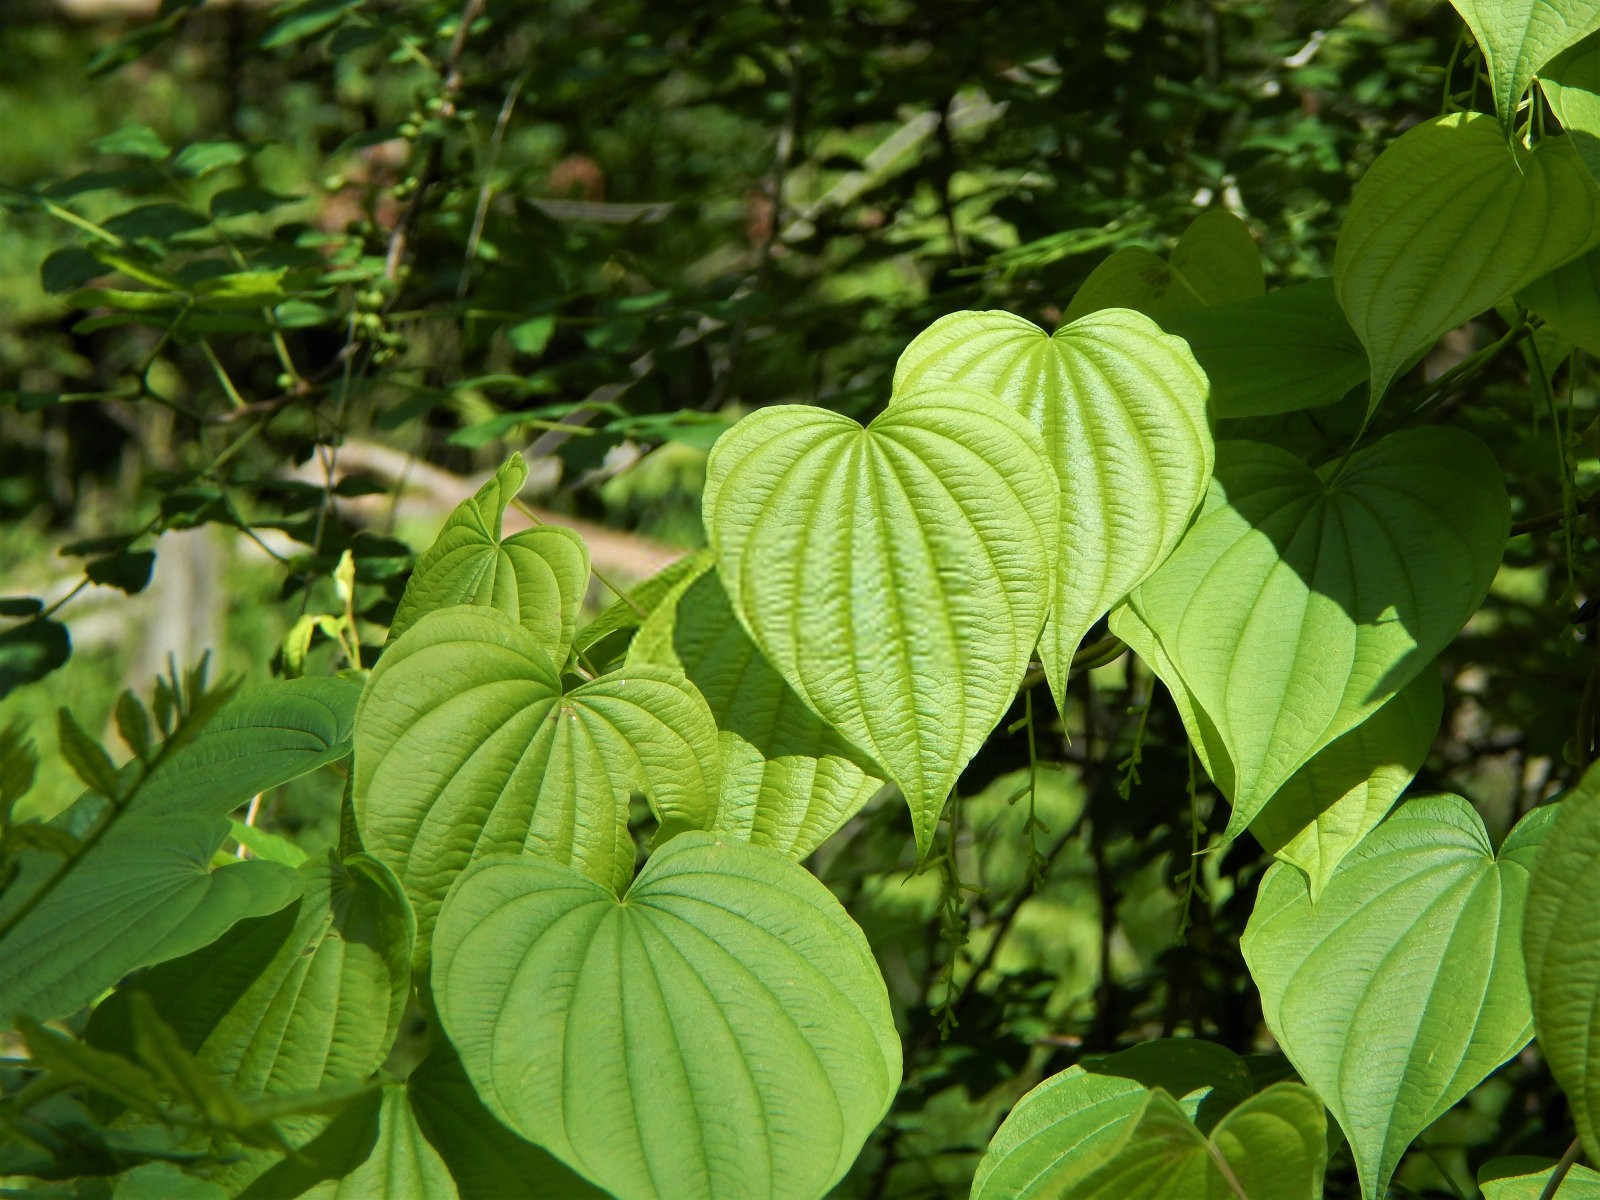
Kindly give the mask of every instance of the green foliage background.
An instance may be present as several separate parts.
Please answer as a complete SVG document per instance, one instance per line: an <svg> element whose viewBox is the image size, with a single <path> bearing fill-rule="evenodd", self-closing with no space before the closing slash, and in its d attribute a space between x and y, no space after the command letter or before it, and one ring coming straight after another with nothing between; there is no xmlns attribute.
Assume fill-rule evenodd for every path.
<svg viewBox="0 0 1600 1200"><path fill-rule="evenodd" d="M125 21L23 0L0 26L0 592L59 600L89 562L140 591L139 562L165 530L214 529L226 608L215 659L224 671L264 674L299 616L339 610L335 568L351 553L359 631L375 652L412 562L444 514L408 516L392 503L401 475L364 468L344 494L372 490L366 506L335 504L340 448L387 447L418 464L481 478L515 448L551 468L541 506L688 550L700 543L699 496L710 442L742 412L778 402L807 402L865 419L886 402L898 353L935 318L960 309L1006 308L1052 328L1095 265L1120 247L1167 253L1198 212L1225 205L1255 234L1272 288L1327 275L1352 185L1401 130L1470 99L1477 60L1449 5L1182 0L1169 4L467 2L164 5L159 17ZM1017 803L1030 753L1020 700L962 777L928 863L918 867L899 800L873 803L809 860L868 935L906 1043L905 1086L837 1194L858 1197L964 1196L995 1124L1031 1085L1085 1055L1164 1035L1210 1038L1243 1052L1268 1050L1259 1003L1237 948L1264 860L1249 838L1209 853L1229 814L1193 764L1176 710L1149 674L1126 657L1073 677L1065 722L1043 688L1028 703L1048 745L1033 803ZM1508 477L1515 536L1487 604L1446 652L1443 726L1414 787L1468 796L1497 838L1535 804L1571 782L1596 745L1593 488L1600 464L1590 377L1564 376L1555 425L1536 385L1545 363L1498 356L1431 411L1492 444ZM1469 1195L1477 1165L1495 1154L1558 1155L1567 1141L1560 1094L1531 1054L1470 1093L1400 1164L1396 1195ZM113 627L54 673L0 699L0 722L26 720L49 765L26 805L47 817L80 791L51 753L57 704L99 732L133 664L120 594L95 585L58 611L76 636L80 613L106 610ZM337 809L325 778L269 793L260 822L314 852L337 838ZM1362 397L1329 408L1256 419L1249 429L1318 458L1343 448L1362 417ZM1503 331L1485 318L1423 366L1434 377ZM1329 1196L1358 1195L1348 1154L1330 1166ZM179 296L153 305L86 286ZM331 665L338 647L319 634L311 662Z"/></svg>

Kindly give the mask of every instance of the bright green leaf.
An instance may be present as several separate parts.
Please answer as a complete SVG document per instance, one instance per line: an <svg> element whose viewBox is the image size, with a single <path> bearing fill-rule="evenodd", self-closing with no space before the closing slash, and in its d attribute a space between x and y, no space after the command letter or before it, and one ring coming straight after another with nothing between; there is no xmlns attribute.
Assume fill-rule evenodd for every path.
<svg viewBox="0 0 1600 1200"><path fill-rule="evenodd" d="M358 715L354 794L364 845L398 874L418 912L421 956L440 904L458 872L480 857L534 849L620 892L632 875L636 852L628 828L629 797L639 787L650 795L664 835L709 824L717 796L717 734L712 714L681 673L661 667L632 667L568 689L535 635L494 610L463 606L429 613L385 652L372 672Z"/></svg>
<svg viewBox="0 0 1600 1200"><path fill-rule="evenodd" d="M546 1151L510 1131L484 1107L453 1050L444 1039L407 1079L408 1096L418 1125L449 1167L461 1200L503 1200L523 1194L543 1200L603 1200L604 1195Z"/></svg>
<svg viewBox="0 0 1600 1200"><path fill-rule="evenodd" d="M1159 255L1139 247L1128 247L1118 250L1098 264L1075 293L1062 318L1065 325L1098 311L1121 308L1137 311L1163 323L1190 309L1204 306L1198 294Z"/></svg>
<svg viewBox="0 0 1600 1200"><path fill-rule="evenodd" d="M1188 309L1165 320L1164 329L1185 339L1210 384L1210 411L1217 420L1253 417L1322 406L1336 402L1368 378L1367 357L1338 304L1331 279L1321 279L1213 307Z"/></svg>
<svg viewBox="0 0 1600 1200"><path fill-rule="evenodd" d="M233 141L205 141L189 144L177 153L171 166L179 173L194 178L202 177L216 170L242 162L248 155L247 147Z"/></svg>
<svg viewBox="0 0 1600 1200"><path fill-rule="evenodd" d="M969 389L944 388L935 393L903 398L865 429L846 416L807 406L779 405L751 413L720 439L709 457L703 503L705 527L732 605L766 658L808 706L885 769L907 798L919 848L927 851L943 805L961 770L980 747L1013 700L1047 612L1059 516L1059 486L1037 431L1010 410Z"/></svg>
<svg viewBox="0 0 1600 1200"><path fill-rule="evenodd" d="M1224 1113L1251 1095L1252 1081L1244 1059L1221 1044L1193 1038L1163 1038L1136 1044L1116 1053L1081 1056L1078 1065L1091 1074L1131 1079L1148 1088L1159 1087L1178 1100L1191 1120L1203 1131L1209 1130Z"/></svg>
<svg viewBox="0 0 1600 1200"><path fill-rule="evenodd" d="M621 660L638 628L659 603L682 582L714 562L714 554L703 549L673 562L620 596L574 635L574 650L588 662L603 668Z"/></svg>
<svg viewBox="0 0 1600 1200"><path fill-rule="evenodd" d="M1371 370L1371 404L1375 407L1397 375L1445 333L1593 246L1600 235L1600 196L1568 138L1547 138L1531 151L1507 143L1496 120L1483 114L1457 113L1418 124L1387 146L1357 185L1340 230L1333 267L1339 301L1368 354Z"/></svg>
<svg viewBox="0 0 1600 1200"><path fill-rule="evenodd" d="M1281 862L1267 871L1241 945L1261 997L1266 1024L1286 1056L1336 1116L1352 1147L1365 1198L1378 1200L1411 1140L1528 1042L1532 1029L1522 957L1522 924L1533 860L1552 813L1537 809L1511 832L1497 856L1476 812L1460 797L1438 796L1408 801L1344 858L1314 906L1302 874Z"/></svg>
<svg viewBox="0 0 1600 1200"><path fill-rule="evenodd" d="M946 401L945 386L958 385L994 397L1027 418L1039 430L1061 486L1063 524L1052 606L1041 640L1040 654L1058 705L1062 706L1072 658L1088 628L1170 555L1200 503L1212 470L1213 449L1206 416L1207 382L1185 345L1140 314L1117 308L1091 314L1048 335L1028 321L1001 311L956 313L937 321L912 342L896 364L895 405Z"/></svg>
<svg viewBox="0 0 1600 1200"><path fill-rule="evenodd" d="M1557 807L1553 828L1536 863L1528 903L1524 941L1528 979L1539 1046L1555 1078L1571 1104L1574 1122L1591 1161L1600 1162L1600 906L1595 903L1595 878L1600 866L1600 772L1592 768Z"/></svg>
<svg viewBox="0 0 1600 1200"><path fill-rule="evenodd" d="M1208 1139L1166 1091L1148 1088L1130 1079L1085 1073L1081 1067L1073 1067L1045 1081L1022 1098L992 1140L973 1181L972 1200L1168 1200L1319 1200L1327 1150L1322 1106L1308 1089L1293 1083L1279 1083L1244 1101L1222 1118Z"/></svg>
<svg viewBox="0 0 1600 1200"><path fill-rule="evenodd" d="M516 351L529 356L537 356L543 352L555 329L555 318L547 314L523 321L507 329L507 338Z"/></svg>
<svg viewBox="0 0 1600 1200"><path fill-rule="evenodd" d="M156 160L165 159L171 151L155 131L148 126L140 123L129 123L109 134L101 136L90 143L91 147L99 153L123 155L132 157Z"/></svg>
<svg viewBox="0 0 1600 1200"><path fill-rule="evenodd" d="M1425 668L1415 679L1359 725L1327 745L1291 777L1250 823L1250 831L1267 851L1305 871L1313 903L1342 858L1384 818L1420 768L1438 732L1442 714L1443 692L1439 671Z"/></svg>
<svg viewBox="0 0 1600 1200"><path fill-rule="evenodd" d="M887 1109L900 1081L900 1048L883 983L864 937L825 886L774 850L689 832L653 854L623 902L591 880L536 856L482 861L463 876L440 914L432 982L442 1022L481 1098L502 1120L623 1200L678 1196L736 1200L820 1197L843 1175Z"/></svg>
<svg viewBox="0 0 1600 1200"><path fill-rule="evenodd" d="M761 654L735 616L717 574L709 562L667 595L642 625L629 653L629 664L655 664L681 670L705 698L718 725L721 756L721 787L713 830L804 858L865 804L882 785L878 769L807 708Z"/></svg>
<svg viewBox="0 0 1600 1200"><path fill-rule="evenodd" d="M1496 462L1482 443L1455 429L1432 427L1398 432L1315 472L1281 449L1249 442L1220 443L1213 486L1195 523L1166 563L1131 595L1129 604L1160 642L1162 661L1150 662L1174 691L1184 688L1226 753L1208 751L1208 769L1233 806L1228 835L1241 833L1276 791L1317 752L1367 718L1430 663L1476 610L1495 574L1509 526L1508 503Z"/></svg>
<svg viewBox="0 0 1600 1200"><path fill-rule="evenodd" d="M1452 0L1453 6L1472 31L1485 61L1497 114L1508 131L1514 126L1519 102L1536 74L1552 59L1600 27L1600 3L1595 0Z"/></svg>
<svg viewBox="0 0 1600 1200"><path fill-rule="evenodd" d="M1552 112L1571 139L1591 177L1600 183L1600 38L1594 38L1562 55L1540 73L1540 85Z"/></svg>
<svg viewBox="0 0 1600 1200"><path fill-rule="evenodd" d="M540 647L561 665L573 641L577 616L589 579L589 559L582 539L569 529L540 525L503 539L501 527L504 511L518 495L527 473L521 455L513 454L477 493L454 510L432 545L419 558L390 628L389 642L399 638L423 613L459 604L481 605L493 608L520 622L536 639Z"/></svg>

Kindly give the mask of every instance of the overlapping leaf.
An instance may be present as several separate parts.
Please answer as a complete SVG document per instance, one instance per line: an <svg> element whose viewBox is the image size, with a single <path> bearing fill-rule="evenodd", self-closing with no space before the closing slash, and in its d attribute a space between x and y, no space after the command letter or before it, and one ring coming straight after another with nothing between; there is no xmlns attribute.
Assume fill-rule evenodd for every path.
<svg viewBox="0 0 1600 1200"><path fill-rule="evenodd" d="M1573 143L1581 160L1593 178L1600 184L1600 36L1595 36L1566 52L1539 73L1540 87L1553 113Z"/></svg>
<svg viewBox="0 0 1600 1200"><path fill-rule="evenodd" d="M1215 419L1238 419L1300 410L1335 403L1368 378L1367 357L1335 298L1332 279L1320 279L1212 307L1189 309L1168 318L1163 327L1185 339L1210 384L1210 411Z"/></svg>
<svg viewBox="0 0 1600 1200"><path fill-rule="evenodd" d="M1600 236L1600 196L1568 138L1546 138L1531 151L1507 143L1498 123L1487 115L1459 113L1420 123L1388 145L1357 186L1339 232L1334 267L1338 299L1368 354L1371 370L1371 403L1375 406L1398 374L1446 332L1592 247Z"/></svg>
<svg viewBox="0 0 1600 1200"><path fill-rule="evenodd" d="M1279 1083L1239 1104L1224 1116L1207 1138L1168 1092L1117 1076L1089 1074L1075 1066L1045 1081L1024 1097L997 1132L979 1166L972 1189L973 1200L1037 1200L1070 1196L1074 1200L1239 1200L1319 1200L1327 1153L1322 1105L1308 1089L1293 1083Z"/></svg>
<svg viewBox="0 0 1600 1200"><path fill-rule="evenodd" d="M1520 302L1541 317L1556 334L1592 354L1600 355L1600 251L1591 251L1533 282L1519 294ZM1556 364L1547 362L1546 369L1553 369Z"/></svg>
<svg viewBox="0 0 1600 1200"><path fill-rule="evenodd" d="M703 505L706 529L732 606L767 659L804 702L886 770L908 800L919 847L927 850L943 804L955 780L1012 701L1048 610L1059 519L1059 486L1038 433L1023 418L979 393L947 387L934 396L904 397L865 429L845 416L805 406L774 406L750 414L720 439L710 455Z"/></svg>
<svg viewBox="0 0 1600 1200"><path fill-rule="evenodd" d="M1435 427L1400 432L1316 473L1276 447L1246 442L1221 443L1215 479L1200 516L1166 563L1133 593L1128 604L1161 645L1150 666L1193 702L1209 769L1233 805L1229 836L1242 832L1276 791L1315 754L1370 716L1436 656L1477 608L1495 574L1508 528L1508 504L1497 466L1482 443L1457 430Z"/></svg>
<svg viewBox="0 0 1600 1200"><path fill-rule="evenodd" d="M397 639L426 612L462 604L490 606L523 625L558 665L564 662L574 638L577 616L589 579L588 550L574 531L554 526L536 526L503 539L502 522L505 509L519 493L528 471L520 455L513 454L477 493L453 510L431 547L420 557L390 626L389 641Z"/></svg>
<svg viewBox="0 0 1600 1200"><path fill-rule="evenodd" d="M1600 772L1592 768L1559 805L1550 834L1536 862L1527 907L1524 946L1534 1021L1542 1053L1571 1105L1574 1122L1592 1161L1600 1162L1600 905L1596 904L1595 881L1600 870Z"/></svg>
<svg viewBox="0 0 1600 1200"><path fill-rule="evenodd" d="M1086 316L1048 335L1027 320L999 311L955 313L940 319L917 337L900 357L895 376L896 406L943 399L947 385L967 386L997 399L1027 418L1040 432L1061 485L1061 546L1050 613L1041 639L1040 654L1058 703L1063 705L1071 660L1088 628L1170 554L1202 499L1212 466L1212 443L1206 415L1207 383L1185 344L1139 313L1114 308Z"/></svg>
<svg viewBox="0 0 1600 1200"><path fill-rule="evenodd" d="M1382 821L1419 770L1440 727L1444 692L1437 669L1428 668L1358 726L1331 742L1291 777L1251 822L1250 831L1268 852L1304 871L1313 903L1344 856Z"/></svg>
<svg viewBox="0 0 1600 1200"><path fill-rule="evenodd" d="M1338 1119L1353 1149L1365 1198L1378 1200L1410 1141L1530 1040L1532 1028L1520 935L1532 863L1551 822L1549 809L1537 809L1511 832L1497 856L1476 813L1458 796L1410 800L1344 858L1314 905L1302 875L1281 863L1265 875L1242 944L1268 1027L1288 1058Z"/></svg>
<svg viewBox="0 0 1600 1200"><path fill-rule="evenodd" d="M1453 6L1472 31L1487 67L1497 114L1508 131L1514 125L1519 102L1535 76L1550 60L1600 28L1600 3L1595 0L1452 0Z"/></svg>
<svg viewBox="0 0 1600 1200"><path fill-rule="evenodd" d="M19 872L0 897L0 1022L24 1012L41 1020L66 1014L88 1003L134 969L186 954L212 941L239 920L279 911L300 893L294 873L274 863L252 860L212 869L211 858L229 833L228 813L258 793L348 754L357 683L341 679L303 679L260 686L237 693L189 740L168 753L125 801L126 807L92 846L66 868L56 855L30 850L19 855Z"/></svg>
<svg viewBox="0 0 1600 1200"><path fill-rule="evenodd" d="M484 860L461 877L440 915L432 976L440 1017L479 1095L498 1117L622 1200L678 1195L735 1200L820 1197L842 1176L891 1101L900 1079L900 1051L884 986L864 937L829 892L803 869L776 851L694 832L676 838L653 854L623 901L582 875L537 856Z"/></svg>
<svg viewBox="0 0 1600 1200"><path fill-rule="evenodd" d="M1555 1166L1553 1162L1523 1156L1491 1159L1479 1170L1478 1181L1485 1200L1546 1200L1546 1189ZM1556 1194L1557 1200L1600 1200L1600 1172L1576 1164L1568 1172Z"/></svg>
<svg viewBox="0 0 1600 1200"><path fill-rule="evenodd" d="M639 629L629 655L629 664L655 664L681 670L706 700L719 728L722 778L713 830L804 858L861 807L882 786L881 771L809 709L764 658L734 614L717 573L709 560L660 601Z"/></svg>
<svg viewBox="0 0 1600 1200"><path fill-rule="evenodd" d="M536 636L496 611L464 606L429 613L387 650L372 673L358 711L354 798L364 846L398 874L418 913L420 956L440 903L458 871L482 856L534 848L617 890L631 878L635 853L627 822L630 793L640 787L651 797L664 834L709 824L716 800L718 774L716 728L706 704L678 671L641 665L568 688Z"/></svg>
<svg viewBox="0 0 1600 1200"><path fill-rule="evenodd" d="M303 893L298 903L273 915L238 924L228 939L157 967L141 977L138 985L189 1053L247 1100L295 1096L365 1080L382 1064L394 1041L409 992L414 920L396 878L378 862L363 854L342 862L315 860L300 869ZM119 993L95 1010L88 1036L97 1045L117 1049L132 1042L127 994ZM278 1156L270 1151L248 1155L222 1173L232 1187L241 1187L270 1167ZM285 1123L295 1144L310 1139L326 1122L315 1115Z"/></svg>
<svg viewBox="0 0 1600 1200"><path fill-rule="evenodd" d="M1131 246L1114 252L1096 267L1070 301L1063 320L1069 324L1090 313L1112 308L1127 308L1144 313L1163 324L1192 309L1250 299L1263 293L1264 283L1260 254L1246 225L1226 209L1205 210L1181 236L1168 262L1146 249Z"/></svg>

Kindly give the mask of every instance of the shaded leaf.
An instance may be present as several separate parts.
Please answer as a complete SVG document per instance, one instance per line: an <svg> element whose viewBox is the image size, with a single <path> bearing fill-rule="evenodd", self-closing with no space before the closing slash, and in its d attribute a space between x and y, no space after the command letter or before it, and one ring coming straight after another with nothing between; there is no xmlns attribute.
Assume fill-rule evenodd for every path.
<svg viewBox="0 0 1600 1200"><path fill-rule="evenodd" d="M119 553L111 556L89 560L85 565L85 574L94 583L116 587L130 595L139 593L149 584L156 556L154 551L146 550Z"/></svg>
<svg viewBox="0 0 1600 1200"><path fill-rule="evenodd" d="M71 642L65 626L53 620L35 618L0 633L0 699L21 685L36 681L65 664L71 653Z"/></svg>
<svg viewBox="0 0 1600 1200"><path fill-rule="evenodd" d="M1507 142L1493 117L1460 112L1421 123L1400 136L1383 151L1357 185L1340 229L1333 267L1339 301L1368 354L1371 371L1371 404L1375 407L1397 375L1447 331L1487 309L1594 245L1600 234L1600 194L1581 164L1570 138L1546 138L1531 151Z"/></svg>
<svg viewBox="0 0 1600 1200"><path fill-rule="evenodd" d="M1591 251L1531 283L1518 296L1520 303L1539 315L1555 333L1591 354L1600 355L1600 251Z"/></svg>
<svg viewBox="0 0 1600 1200"><path fill-rule="evenodd" d="M1508 504L1497 465L1483 444L1455 429L1432 427L1401 431L1314 472L1282 449L1249 442L1221 442L1212 486L1199 517L1166 563L1131 595L1129 605L1160 642L1162 660L1149 663L1176 693L1181 686L1213 729L1216 748L1206 744L1208 769L1233 806L1228 836L1241 833L1276 791L1317 752L1367 718L1430 663L1479 606L1497 569L1509 524Z"/></svg>
<svg viewBox="0 0 1600 1200"><path fill-rule="evenodd" d="M1594 882L1600 863L1600 772L1592 768L1555 808L1553 827L1534 866L1523 936L1534 1023L1541 1051L1571 1105L1574 1123L1591 1161L1600 1162L1600 914L1594 901Z"/></svg>

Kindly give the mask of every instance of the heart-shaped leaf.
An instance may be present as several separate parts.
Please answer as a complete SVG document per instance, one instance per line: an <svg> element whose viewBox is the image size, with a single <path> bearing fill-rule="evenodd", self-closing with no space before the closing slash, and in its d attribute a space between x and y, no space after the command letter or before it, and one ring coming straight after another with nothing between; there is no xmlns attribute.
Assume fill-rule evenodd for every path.
<svg viewBox="0 0 1600 1200"><path fill-rule="evenodd" d="M900 1051L885 988L865 939L826 887L777 851L691 831L653 853L623 902L586 877L536 856L486 860L463 874L440 915L432 976L440 1017L479 1095L498 1117L621 1199L685 1196L738 1200L820 1197L841 1177L888 1106L900 1081Z"/></svg>
<svg viewBox="0 0 1600 1200"><path fill-rule="evenodd" d="M718 441L709 458L703 504L705 527L733 608L764 655L806 704L886 770L908 799L919 848L925 853L953 783L1013 700L1047 612L1059 525L1059 485L1039 435L1025 419L977 392L948 388L894 404L865 429L846 416L807 406L774 406L748 415Z"/></svg>
<svg viewBox="0 0 1600 1200"><path fill-rule="evenodd" d="M976 1172L971 1200L1041 1200L1065 1196L1077 1200L1241 1200L1320 1200L1327 1153L1323 1107L1309 1088L1281 1082L1242 1102L1221 1119L1208 1139L1166 1091L1123 1078L1085 1073L1075 1066L1045 1081L1023 1098L997 1132Z"/></svg>
<svg viewBox="0 0 1600 1200"><path fill-rule="evenodd" d="M1335 403L1368 378L1366 354L1339 306L1331 279L1319 279L1214 307L1189 309L1166 320L1163 327L1186 340L1210 384L1210 411L1215 419L1234 419L1295 411Z"/></svg>
<svg viewBox="0 0 1600 1200"><path fill-rule="evenodd" d="M662 599L641 626L629 654L629 664L655 664L681 670L705 698L718 725L721 756L721 789L712 830L804 858L865 804L882 785L880 770L813 713L768 663L735 616L718 575L709 560Z"/></svg>
<svg viewBox="0 0 1600 1200"><path fill-rule="evenodd" d="M1284 863L1266 872L1242 942L1244 957L1261 994L1266 1024L1290 1061L1333 1112L1351 1144L1365 1198L1378 1200L1409 1142L1530 1040L1532 1029L1522 957L1522 923L1533 859L1550 823L1550 810L1538 808L1514 829L1496 856L1479 816L1458 796L1436 796L1406 802L1346 857L1313 905L1304 877Z"/></svg>
<svg viewBox="0 0 1600 1200"><path fill-rule="evenodd" d="M1437 669L1427 669L1364 721L1322 749L1284 784L1250 823L1250 831L1262 846L1281 860L1299 867L1306 875L1313 903L1344 856L1382 821L1419 770L1439 730L1443 701L1442 683Z"/></svg>
<svg viewBox="0 0 1600 1200"><path fill-rule="evenodd" d="M1600 233L1600 193L1585 171L1569 138L1549 138L1530 151L1507 143L1496 120L1483 114L1457 113L1419 124L1388 145L1357 186L1339 232L1334 265L1337 294L1349 321L1367 351L1371 368L1371 404L1375 406L1399 372L1445 333L1593 246Z"/></svg>
<svg viewBox="0 0 1600 1200"><path fill-rule="evenodd" d="M1170 555L1201 501L1212 468L1212 443L1206 415L1207 382L1185 344L1139 313L1114 308L1086 316L1048 335L1025 319L999 311L955 313L938 320L914 340L900 358L895 375L896 407L941 398L939 387L955 384L991 395L1027 418L1040 432L1061 485L1063 523L1053 602L1039 650L1058 705L1063 705L1071 660L1088 628Z"/></svg>
<svg viewBox="0 0 1600 1200"><path fill-rule="evenodd" d="M1600 910L1595 901L1595 878L1600 866L1600 770L1591 768L1577 787L1558 805L1554 824L1535 865L1524 932L1526 966L1539 1045L1556 1080L1569 1099L1576 1128L1592 1161L1600 1162Z"/></svg>
<svg viewBox="0 0 1600 1200"><path fill-rule="evenodd" d="M569 688L534 635L492 609L460 607L427 614L385 652L369 679L358 710L354 800L364 846L399 876L417 912L420 962L439 906L456 874L476 858L535 848L616 890L626 886L636 855L628 827L629 795L640 787L651 797L664 834L710 822L717 792L716 728L705 703L680 673L660 667L636 667Z"/></svg>
<svg viewBox="0 0 1600 1200"><path fill-rule="evenodd" d="M431 547L420 556L391 624L388 641L395 641L425 613L456 605L481 605L494 608L523 625L558 665L564 662L573 641L577 616L589 579L588 552L581 538L573 531L553 525L536 526L503 539L502 522L505 509L518 496L528 471L520 455L514 453L476 494L453 510Z"/></svg>
<svg viewBox="0 0 1600 1200"><path fill-rule="evenodd" d="M1508 504L1495 460L1481 443L1456 429L1431 427L1399 432L1315 473L1282 449L1250 442L1220 443L1215 477L1200 516L1166 563L1131 595L1129 603L1160 643L1170 689L1181 683L1227 754L1209 753L1208 768L1233 805L1228 836L1241 833L1277 790L1316 753L1372 714L1438 654L1480 604L1497 569L1509 522Z"/></svg>
<svg viewBox="0 0 1600 1200"><path fill-rule="evenodd" d="M1508 131L1515 122L1519 102L1535 76L1550 60L1600 28L1600 3L1595 0L1452 0L1453 6L1472 31L1483 56L1491 84L1496 112Z"/></svg>

